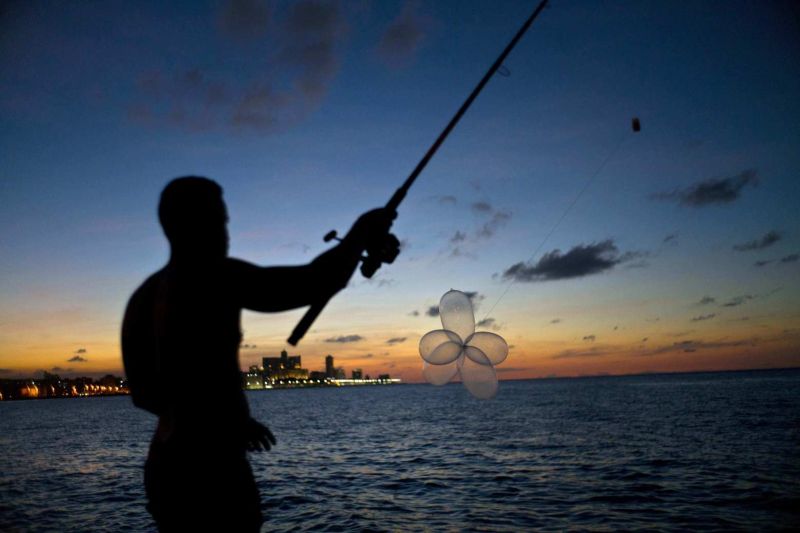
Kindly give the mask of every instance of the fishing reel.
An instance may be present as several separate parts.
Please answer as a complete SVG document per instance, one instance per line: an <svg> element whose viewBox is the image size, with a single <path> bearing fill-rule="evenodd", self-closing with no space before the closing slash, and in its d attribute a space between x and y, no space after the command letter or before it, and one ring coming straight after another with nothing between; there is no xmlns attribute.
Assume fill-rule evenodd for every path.
<svg viewBox="0 0 800 533"><path fill-rule="evenodd" d="M392 264L399 254L400 250L400 242L394 234L387 232L378 235L372 238L368 241L364 250L365 254L361 256L361 262L360 271L365 278L371 278L383 263ZM324 242L329 242L332 240L343 241L337 235L336 230L332 230L323 237Z"/></svg>

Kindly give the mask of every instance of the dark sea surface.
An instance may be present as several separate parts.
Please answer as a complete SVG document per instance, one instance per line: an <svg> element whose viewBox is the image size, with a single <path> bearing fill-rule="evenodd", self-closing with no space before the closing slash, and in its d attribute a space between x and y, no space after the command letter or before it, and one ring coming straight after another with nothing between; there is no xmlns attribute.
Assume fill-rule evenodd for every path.
<svg viewBox="0 0 800 533"><path fill-rule="evenodd" d="M474 400L459 383L439 388L423 385L248 392L252 413L272 427L280 442L273 452L251 455L267 519L264 531L422 531L639 530L774 530L800 527L800 370L540 380L503 382L497 399L486 402ZM0 402L0 531L147 531L155 528L144 508L142 467L155 419L132 407L129 397Z"/></svg>

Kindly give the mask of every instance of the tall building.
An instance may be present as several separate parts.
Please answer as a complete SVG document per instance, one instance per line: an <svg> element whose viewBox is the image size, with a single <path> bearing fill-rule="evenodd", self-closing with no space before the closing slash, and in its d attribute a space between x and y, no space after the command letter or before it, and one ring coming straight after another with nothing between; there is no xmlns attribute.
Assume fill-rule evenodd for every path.
<svg viewBox="0 0 800 533"><path fill-rule="evenodd" d="M325 373L326 377L330 378L334 378L335 374L334 359L332 355L327 355L325 359Z"/></svg>
<svg viewBox="0 0 800 533"><path fill-rule="evenodd" d="M359 380L363 378L363 374L362 369L358 368L351 370L351 375L353 380Z"/></svg>
<svg viewBox="0 0 800 533"><path fill-rule="evenodd" d="M264 357L262 361L264 372L264 376L269 379L308 379L308 371L302 368L300 355L289 356L287 352L283 350L279 357Z"/></svg>

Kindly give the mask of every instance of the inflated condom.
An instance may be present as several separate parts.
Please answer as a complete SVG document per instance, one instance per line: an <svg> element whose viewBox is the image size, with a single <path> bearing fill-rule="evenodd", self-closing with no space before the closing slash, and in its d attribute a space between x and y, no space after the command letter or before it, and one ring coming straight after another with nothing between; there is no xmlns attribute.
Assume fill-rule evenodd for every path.
<svg viewBox="0 0 800 533"><path fill-rule="evenodd" d="M423 361L423 374L428 382L434 385L442 385L447 383L457 375L471 394L480 399L490 399L496 395L498 388L498 381L494 366L503 362L508 355L509 348L505 340L495 333L481 331L476 333L472 303L468 295L458 290L450 290L441 297L439 311L443 329L432 330L420 339L419 350Z"/></svg>

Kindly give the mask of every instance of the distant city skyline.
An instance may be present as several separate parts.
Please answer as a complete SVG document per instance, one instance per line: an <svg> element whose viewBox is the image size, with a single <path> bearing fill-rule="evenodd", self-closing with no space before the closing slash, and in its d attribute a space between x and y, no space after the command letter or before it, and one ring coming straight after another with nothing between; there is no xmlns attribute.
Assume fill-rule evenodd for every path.
<svg viewBox="0 0 800 533"><path fill-rule="evenodd" d="M478 329L499 331L511 347L508 359L497 367L499 379L800 366L800 88L798 10L791 2L667 3L553 2L518 46L411 190L392 229L405 244L399 258L368 281L356 274L348 288L334 298L297 349L309 369L324 369L326 354L371 376L389 372L407 382L422 381L418 338L438 326L438 299L451 288L473 293ZM5 6L0 20L0 147L4 160L0 174L0 379L49 371L66 376L121 374L119 331L125 303L139 282L167 261L168 247L155 218L158 195L169 179L186 174L206 175L223 185L230 218L231 256L265 265L305 263L327 248L321 237L332 228L344 233L360 213L386 202L536 3L527 1L355 2L206 2L15 3ZM279 314L243 313L242 370L282 350L303 309ZM632 117L641 119L641 133L631 131Z"/></svg>

